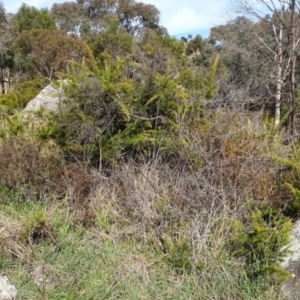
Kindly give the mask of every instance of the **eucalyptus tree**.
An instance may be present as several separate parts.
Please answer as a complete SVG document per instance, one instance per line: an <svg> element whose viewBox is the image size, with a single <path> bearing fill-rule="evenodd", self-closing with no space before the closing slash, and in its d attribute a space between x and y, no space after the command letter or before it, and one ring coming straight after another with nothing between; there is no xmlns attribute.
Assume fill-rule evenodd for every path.
<svg viewBox="0 0 300 300"><path fill-rule="evenodd" d="M83 60L88 63L89 56L86 44L78 38L68 35L62 31L56 30L47 30L37 29L35 30L25 30L18 36L13 46L13 49L18 60L20 69L35 76L37 74L46 77L50 80L59 76L59 72L70 72L72 61L80 64Z"/></svg>
<svg viewBox="0 0 300 300"><path fill-rule="evenodd" d="M256 38L255 31L265 38L264 39L269 41L271 32L268 22L264 19L259 22L255 22L241 15L235 19L230 21L223 25L212 28L210 34L208 42L215 46L215 50L221 54L221 61L225 67L223 71L224 75L221 82L220 89L220 95L225 103L230 106L247 107L254 109L260 109L263 105L261 99L265 103L269 101L273 88L269 73L273 72L273 64L267 58L267 54L266 50Z"/></svg>
<svg viewBox="0 0 300 300"><path fill-rule="evenodd" d="M73 34L77 36L87 31L87 29L89 26L89 21L88 14L86 8L82 4L74 2L65 2L63 3L55 3L51 9L51 13L55 21L57 28L67 33Z"/></svg>
<svg viewBox="0 0 300 300"><path fill-rule="evenodd" d="M11 25L12 15L6 14L4 6L0 0L0 92L5 94L8 93L9 87L10 86L11 70L13 63L13 54L10 49L10 47L13 41L13 36L12 29Z"/></svg>
<svg viewBox="0 0 300 300"><path fill-rule="evenodd" d="M147 29L164 32L164 31L159 24L159 11L154 5L137 2L134 0L110 0L106 1L94 0L77 0L77 2L67 2L60 4L54 4L51 10L58 27L64 31L79 34L96 35L105 30L111 17L118 19L122 28L131 36L139 36Z"/></svg>
<svg viewBox="0 0 300 300"><path fill-rule="evenodd" d="M292 137L295 133L295 96L296 92L295 83L295 79L297 59L297 52L300 39L300 1L296 0L263 0L257 1L241 0L237 0L240 12L245 13L260 20L264 18L267 12L273 16L267 20L273 28L273 39L276 43L276 48L274 49L258 34L256 34L257 39L260 41L262 46L269 51L270 55L276 66L276 73L272 74L276 83L275 106L275 124L276 128L281 122L281 113L282 103L285 95L288 94L288 109L289 107L287 122L287 134Z"/></svg>
<svg viewBox="0 0 300 300"><path fill-rule="evenodd" d="M14 30L16 33L20 33L25 30L45 29L54 30L56 29L56 26L53 17L47 9L43 9L39 10L33 6L29 6L25 4L22 4L15 16L13 24Z"/></svg>

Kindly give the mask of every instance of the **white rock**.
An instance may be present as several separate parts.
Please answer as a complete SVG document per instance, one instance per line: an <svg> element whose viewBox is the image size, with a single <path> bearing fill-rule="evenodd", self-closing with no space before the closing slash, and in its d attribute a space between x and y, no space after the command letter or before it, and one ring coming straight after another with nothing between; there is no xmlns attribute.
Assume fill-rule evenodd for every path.
<svg viewBox="0 0 300 300"><path fill-rule="evenodd" d="M10 284L9 280L6 275L1 275L0 278L0 300L14 300L17 294L17 291L16 287L11 284Z"/></svg>
<svg viewBox="0 0 300 300"><path fill-rule="evenodd" d="M57 86L52 83L45 87L34 99L30 100L26 107L25 107L24 111L36 111L42 108L44 108L51 111L58 111L61 103L65 98L64 90L63 87L67 84L67 80L64 80L59 82L59 86Z"/></svg>
<svg viewBox="0 0 300 300"><path fill-rule="evenodd" d="M300 219L294 225L291 233L289 250L291 250L291 253L285 257L284 261L281 264L282 267L287 270L291 274L291 278L282 285L282 291L286 299L297 300L295 299L300 299Z"/></svg>
<svg viewBox="0 0 300 300"><path fill-rule="evenodd" d="M293 226L293 227L290 238L290 244L289 249L291 252L292 253L288 255L284 258L284 262L281 263L282 267L287 267L290 262L300 260L300 220L298 220Z"/></svg>

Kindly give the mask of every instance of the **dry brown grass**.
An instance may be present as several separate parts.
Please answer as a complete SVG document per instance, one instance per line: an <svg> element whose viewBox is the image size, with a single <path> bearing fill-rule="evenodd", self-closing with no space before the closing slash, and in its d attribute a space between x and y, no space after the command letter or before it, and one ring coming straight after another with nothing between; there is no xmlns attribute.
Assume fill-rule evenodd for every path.
<svg viewBox="0 0 300 300"><path fill-rule="evenodd" d="M221 114L212 119L207 131L198 133L194 132L182 133L187 141L187 148L182 150L177 160L173 158L172 163L166 161L165 156L158 154L153 158L143 163L138 163L131 161L119 165L114 169L110 170L109 174L95 171L94 175L90 175L94 181L85 202L88 211L93 211L95 216L94 236L100 236L100 243L107 239L111 239L116 243L121 240L130 238L152 244L154 248L166 254L171 259L173 249L180 248L182 243L188 246L192 254L190 269L194 269L200 265L212 267L217 264L218 258L223 256L222 250L231 233L231 224L235 219L244 222L251 222L251 208L249 204L264 202L274 203L279 202L281 196L277 194L280 179L279 172L280 166L270 158L278 146L277 141L270 140L263 126L254 128L251 122L247 122L239 115L229 117ZM203 162L198 165L189 160L187 153L191 148L193 152ZM89 219L88 213L81 219Z"/></svg>
<svg viewBox="0 0 300 300"><path fill-rule="evenodd" d="M224 208L237 209L243 206L247 200L270 200L274 195L276 188L277 165L270 159L270 142L263 132L255 131L246 124L242 125L238 120L231 120L229 124L222 124L223 120L218 117L211 126L209 131L201 136L194 134L185 137L191 141L193 151L202 161L202 166L198 167L188 160L181 160L179 164L169 163L159 157L139 165L133 162L120 165L117 169L113 170L107 179L99 179L98 189L93 192L93 206L105 206L112 202L118 211L136 220L151 224L159 223L160 207L170 211L175 222L206 210Z"/></svg>
<svg viewBox="0 0 300 300"><path fill-rule="evenodd" d="M28 252L26 248L23 244L18 241L19 235L23 227L23 222L4 215L0 213L0 251L3 253L7 253L24 261L28 261Z"/></svg>
<svg viewBox="0 0 300 300"><path fill-rule="evenodd" d="M1 200L12 201L19 201L24 199L27 201L44 200L51 198L61 200L67 196L70 202L70 206L73 212L75 223L87 225L92 223L94 217L92 211L88 205L89 200L88 196L91 190L94 188L96 177L90 175L86 168L80 164L64 164L63 154L53 141L39 143L28 138L13 136L9 140L0 142L0 188L3 190L1 194Z"/></svg>
<svg viewBox="0 0 300 300"><path fill-rule="evenodd" d="M26 197L33 200L41 198L44 195L58 195L64 192L66 187L62 183L62 179L64 172L62 163L63 161L63 155L54 142L42 143L38 143L29 139L15 136L6 141L2 141L0 145L0 186L10 189L20 189Z"/></svg>

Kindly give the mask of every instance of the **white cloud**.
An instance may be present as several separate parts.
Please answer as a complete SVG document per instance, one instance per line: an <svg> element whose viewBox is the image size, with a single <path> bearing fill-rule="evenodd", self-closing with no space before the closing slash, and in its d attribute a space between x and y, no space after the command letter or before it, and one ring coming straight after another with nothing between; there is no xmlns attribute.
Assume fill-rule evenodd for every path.
<svg viewBox="0 0 300 300"><path fill-rule="evenodd" d="M193 34L197 33L208 32L210 28L219 24L225 23L226 21L224 14L225 9L229 7L230 0L135 0L138 2L142 2L155 5L161 13L161 25L167 28L168 32L172 35L186 35L190 33ZM51 8L54 3L62 3L72 0L23 0L26 4L40 8L44 8L46 7ZM2 0L7 11L15 13L19 8L21 6L22 2L14 0Z"/></svg>
<svg viewBox="0 0 300 300"><path fill-rule="evenodd" d="M161 12L161 24L168 29L168 32L172 35L176 35L192 33L207 31L212 27L226 22L226 17L225 10L228 9L230 0L197 0L199 1L191 0L144 0L143 2L155 5Z"/></svg>
<svg viewBox="0 0 300 300"><path fill-rule="evenodd" d="M189 31L190 30L196 28L196 29L200 27L199 24L202 21L198 19L200 18L199 17L195 11L189 8L182 8L182 9L178 11L173 15L169 15L168 18L163 18L162 21L163 25L167 28L171 34L178 34Z"/></svg>

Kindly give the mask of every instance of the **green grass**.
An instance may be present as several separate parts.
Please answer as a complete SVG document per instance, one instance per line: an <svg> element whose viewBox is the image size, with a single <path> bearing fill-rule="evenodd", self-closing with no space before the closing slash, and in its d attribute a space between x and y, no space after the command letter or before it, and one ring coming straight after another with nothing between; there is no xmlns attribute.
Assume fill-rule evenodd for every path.
<svg viewBox="0 0 300 300"><path fill-rule="evenodd" d="M27 261L12 256L5 251L1 251L0 260L1 271L6 273L11 281L18 289L18 299L74 299L78 300L99 299L214 299L280 299L275 288L262 281L253 282L247 276L243 263L231 258L229 254L219 249L212 249L211 253L219 253L220 257L213 257L204 252L199 254L203 261L202 270L193 272L183 269L180 273L170 262L169 255L164 253L162 249L150 241L136 236L127 236L123 234L131 225L129 224L120 229L107 219L107 212L98 213L98 217L95 225L88 228L76 225L72 221L72 214L67 200L60 203L51 201L42 203L36 202L19 203L13 202L9 205L2 205L2 214L9 218L14 219L22 224L43 207L47 219L46 224L52 225L55 241L47 239L39 243L22 244L26 251L28 257ZM32 273L36 268L43 265L49 267L50 271L44 271L50 282L42 282L39 287L33 280ZM217 242L210 245L217 247Z"/></svg>

